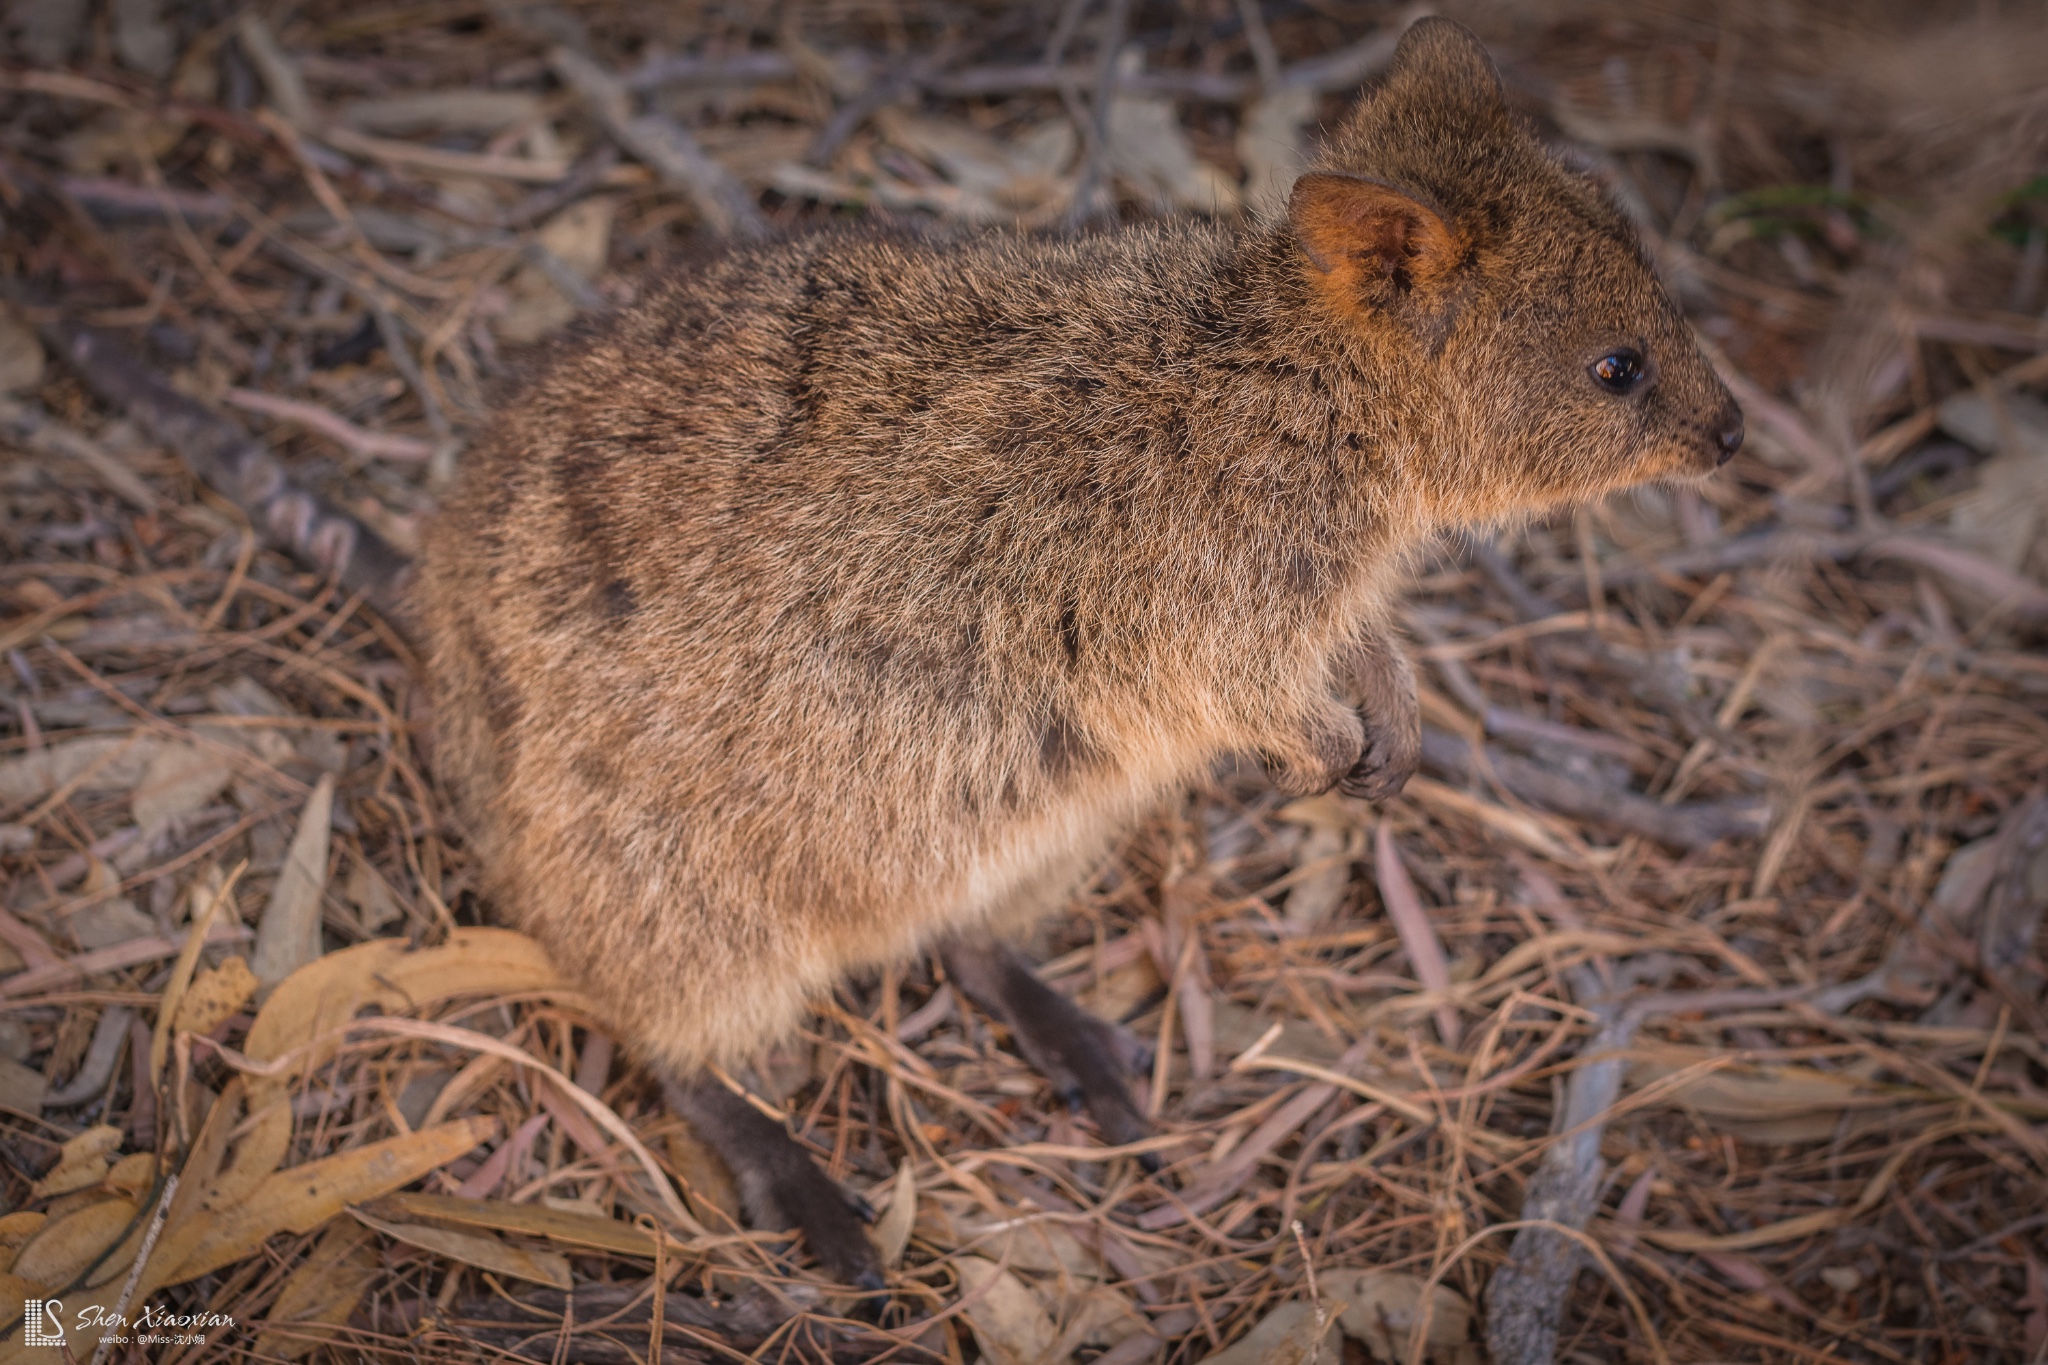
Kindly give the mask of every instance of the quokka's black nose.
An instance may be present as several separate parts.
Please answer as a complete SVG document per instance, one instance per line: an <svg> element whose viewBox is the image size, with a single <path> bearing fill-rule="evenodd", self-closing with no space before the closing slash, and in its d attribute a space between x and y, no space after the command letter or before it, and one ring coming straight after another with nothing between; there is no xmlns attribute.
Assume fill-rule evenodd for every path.
<svg viewBox="0 0 2048 1365"><path fill-rule="evenodd" d="M1745 431L1743 414L1739 408L1731 404L1720 420L1715 438L1720 451L1718 464L1726 464L1740 448L1743 443Z"/></svg>

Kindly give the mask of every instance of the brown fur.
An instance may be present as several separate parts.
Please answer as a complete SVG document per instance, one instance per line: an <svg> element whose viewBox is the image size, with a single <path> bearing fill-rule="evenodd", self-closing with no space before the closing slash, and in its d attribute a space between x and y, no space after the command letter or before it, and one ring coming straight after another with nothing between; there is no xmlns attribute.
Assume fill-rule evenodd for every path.
<svg viewBox="0 0 2048 1365"><path fill-rule="evenodd" d="M1616 212L1518 127L1477 44L1453 24L1427 20L1410 32L1389 79L1338 132L1287 227L1145 226L1076 241L829 236L734 249L667 283L553 358L472 452L427 552L420 599L431 649L441 756L498 907L544 943L629 1038L678 1074L749 1055L849 971L907 957L952 932L1025 920L1056 906L1136 814L1231 750L1265 754L1288 790L1396 788L1416 762L1413 686L1381 627L1411 548L1445 525L1517 515L1646 479L1711 470L1734 411ZM1627 398L1602 392L1586 366L1619 343L1651 356L1656 384Z"/></svg>

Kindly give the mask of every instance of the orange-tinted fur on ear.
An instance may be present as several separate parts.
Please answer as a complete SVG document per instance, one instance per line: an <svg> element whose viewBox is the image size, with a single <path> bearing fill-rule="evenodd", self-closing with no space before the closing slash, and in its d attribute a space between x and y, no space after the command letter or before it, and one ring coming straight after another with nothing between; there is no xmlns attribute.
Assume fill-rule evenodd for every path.
<svg viewBox="0 0 2048 1365"><path fill-rule="evenodd" d="M1386 302L1399 292L1415 290L1427 297L1439 294L1466 256L1468 245L1433 205L1389 185L1363 177L1313 172L1299 178L1289 199L1289 216L1297 240L1311 268L1311 283L1341 311L1350 312Z"/></svg>

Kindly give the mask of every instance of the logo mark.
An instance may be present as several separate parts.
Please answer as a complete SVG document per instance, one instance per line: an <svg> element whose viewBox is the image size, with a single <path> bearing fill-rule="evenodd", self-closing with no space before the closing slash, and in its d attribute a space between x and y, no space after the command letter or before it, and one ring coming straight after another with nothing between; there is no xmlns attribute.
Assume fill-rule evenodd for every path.
<svg viewBox="0 0 2048 1365"><path fill-rule="evenodd" d="M25 1325L23 1343L28 1346L63 1346L66 1340L62 1323L58 1317L62 1304L60 1300L40 1300L30 1299L24 1305Z"/></svg>

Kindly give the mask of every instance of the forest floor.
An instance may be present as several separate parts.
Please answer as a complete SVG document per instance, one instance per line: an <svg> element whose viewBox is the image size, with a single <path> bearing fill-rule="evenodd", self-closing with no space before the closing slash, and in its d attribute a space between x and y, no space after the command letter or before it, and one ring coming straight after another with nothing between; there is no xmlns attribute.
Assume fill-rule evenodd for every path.
<svg viewBox="0 0 2048 1365"><path fill-rule="evenodd" d="M720 236L866 215L1060 231L1082 218L1268 214L1314 138L1383 67L1408 10L1356 0L640 4L606 0L310 0L296 5L37 0L15 5L0 54L0 886L0 1358L54 1359L22 1338L52 1297L77 1360L121 1317L112 1361L789 1360L2038 1362L2048 1358L2048 651L2048 22L2023 5L1444 3L1490 41L1518 108L1624 205L1748 414L1749 444L1703 486L1651 490L1432 553L1403 607L1429 726L1426 768L1395 801L1282 800L1246 765L1154 814L1033 949L1056 984L1153 1041L1157 1175L1095 1135L927 964L847 986L750 1078L831 1171L872 1203L891 1277L885 1305L858 1305L785 1238L747 1229L728 1177L523 938L494 928L420 741L416 658L358 583L320 574L193 473L152 411L63 360L63 328L82 324L255 440L274 464L407 554L511 356Z"/></svg>

